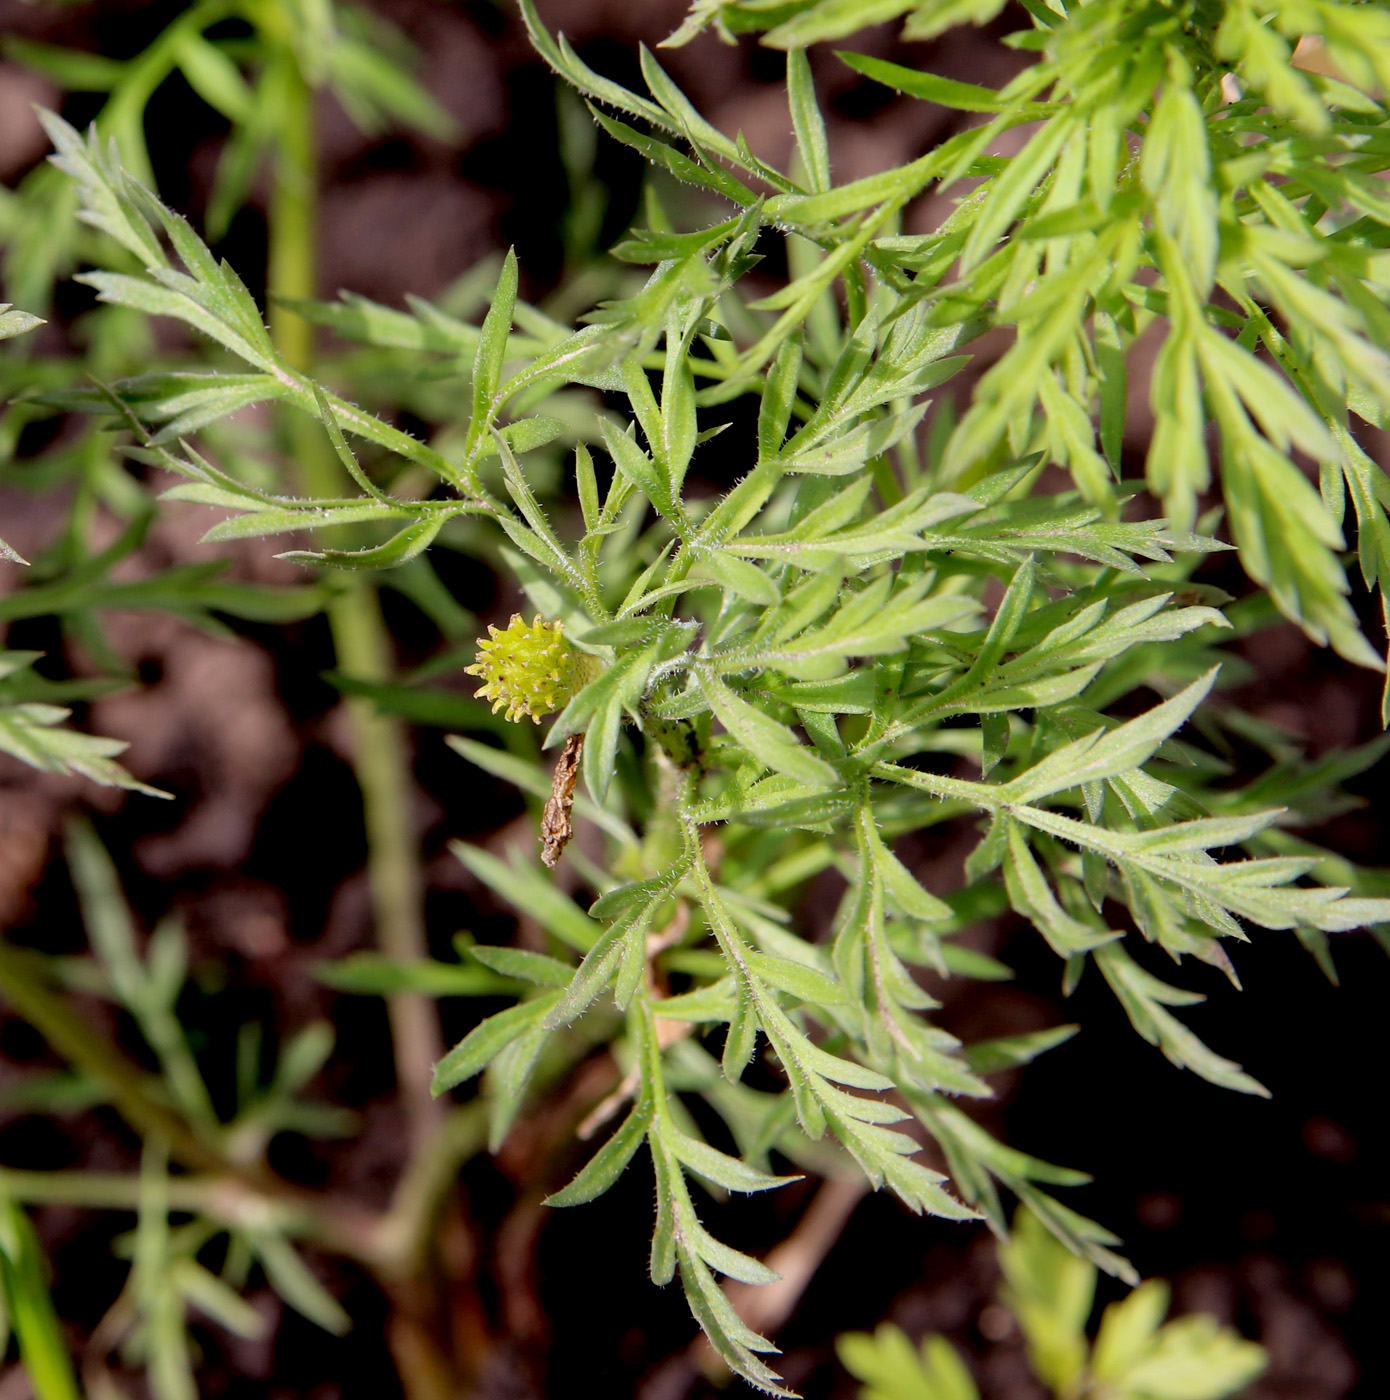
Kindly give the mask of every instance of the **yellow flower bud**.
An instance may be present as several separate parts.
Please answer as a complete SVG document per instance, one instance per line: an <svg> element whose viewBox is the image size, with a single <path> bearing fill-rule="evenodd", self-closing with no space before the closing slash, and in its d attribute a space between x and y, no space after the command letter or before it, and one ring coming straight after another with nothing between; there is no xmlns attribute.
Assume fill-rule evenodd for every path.
<svg viewBox="0 0 1390 1400"><path fill-rule="evenodd" d="M484 683L475 693L480 699L491 700L493 713L504 708L507 720L516 721L525 715L538 724L542 716L563 708L578 690L598 675L603 668L599 660L573 648L563 635L563 621L545 622L538 614L528 626L519 614L514 614L505 630L489 625L489 637L479 640L476 664L465 669L466 673L481 677Z"/></svg>

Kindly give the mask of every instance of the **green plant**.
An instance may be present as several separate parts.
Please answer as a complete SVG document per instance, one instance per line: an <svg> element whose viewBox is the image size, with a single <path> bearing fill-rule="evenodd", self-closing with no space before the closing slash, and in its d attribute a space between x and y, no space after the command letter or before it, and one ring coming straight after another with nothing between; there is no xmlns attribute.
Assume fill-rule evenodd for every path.
<svg viewBox="0 0 1390 1400"><path fill-rule="evenodd" d="M1004 970L952 940L978 918L1012 907L1059 955L1068 989L1094 963L1140 1034L1176 1064L1242 1093L1266 1090L1192 1033L1171 1009L1201 999L1150 972L1143 943L1233 972L1222 940L1246 941L1245 925L1295 931L1327 965L1328 934L1390 921L1384 882L1303 838L1383 744L1312 765L1212 693L1240 665L1223 646L1287 616L1355 662L1381 666L1352 612L1341 529L1349 490L1364 581L1383 585L1390 559L1387 482L1353 431L1390 413L1386 271L1384 11L1309 0L1257 15L1244 0L1204 7L1102 0L1066 11L1038 3L1012 45L1039 57L1000 93L849 53L851 68L910 95L990 116L904 167L837 187L803 44L912 9L914 34L993 15L998 5L697 4L688 27L763 28L785 48L795 167L780 172L704 120L645 50L646 97L598 76L521 1L535 45L612 136L645 154L659 173L617 260L651 274L619 283L576 330L520 299L517 259L505 259L480 327L436 307L311 302L304 184L283 171L272 242L272 331L238 276L121 164L133 156L47 118L96 269L79 274L112 314L171 317L212 342L214 365L35 388L29 404L84 410L132 435L129 459L179 478L164 497L225 510L207 540L340 532L283 555L337 580L283 606L327 606L355 712L382 947L323 971L331 986L392 997L399 1074L414 1115L414 1158L391 1212L325 1242L396 1277L480 1123L471 1103L441 1118L412 1079L435 1034L423 996L515 994L436 1064L436 1094L483 1074L488 1143L499 1148L537 1084L553 1083L604 1041L625 1072L592 1121L624 1119L552 1205L592 1200L646 1147L658 1185L651 1277L681 1280L692 1311L729 1368L773 1394L787 1394L715 1276L765 1283L769 1268L710 1235L691 1187L756 1192L852 1162L916 1211L1003 1227L1002 1186L1089 1263L1135 1281L1111 1234L1048 1193L1087 1179L995 1140L959 1104L1075 1029L964 1046L937 1027L915 970L990 979ZM389 644L365 578L428 597L462 672L460 613L424 566L431 547L478 552L517 582L561 656L546 746L566 745L555 777L481 704L449 711L507 746L457 739L461 755L548 806L545 857L560 853L570 805L602 835L603 853L570 852L582 899L562 894L531 858L456 847L467 868L546 931L548 951L462 945L460 966L424 959L398 715L427 703L390 677ZM471 367L466 413L423 442L331 387L337 366L314 362L310 324L369 347L411 401L411 366ZM1149 393L1156 423L1144 481L1124 479L1121 446L1133 343L1156 323L1167 328ZM904 833L984 820L958 888L929 892L892 848ZM290 158L311 167L304 47L278 36L273 5L255 11L285 98ZM227 414L265 401L284 408L293 467L276 474L221 432ZM1014 338L956 411L922 401L965 367L965 348L998 326ZM825 941L791 915L810 879L833 870L845 888ZM910 200L978 180L932 232L901 232ZM1196 574L1205 558L1234 547L1255 588L1237 601ZM168 1150L195 1170L236 1176L239 1164L165 1122ZM1236 736L1270 753L1269 771L1240 787L1226 756ZM491 641L477 659L489 699L518 693ZM559 442L574 443L572 493L539 484ZM1230 542L1221 539L1205 430L1214 420ZM1318 38L1337 77L1293 66L1292 43ZM780 240L790 277L773 289L754 270ZM920 1132L942 1147L951 1181L916 1160ZM1037 128L1015 156L989 153L1000 136L1023 123ZM709 1143L687 1103L699 1099L723 1125ZM723 405L754 402L757 427L740 428ZM175 1093L174 1120L193 1128L202 1110ZM204 606L186 579L163 606ZM92 473L114 495L120 475L106 461Z"/></svg>
<svg viewBox="0 0 1390 1400"><path fill-rule="evenodd" d="M289 1240L323 1230L351 1238L355 1224L345 1215L334 1220L302 1202L268 1195L263 1156L270 1139L285 1128L319 1137L352 1131L352 1114L298 1097L333 1049L333 1030L323 1022L309 1025L284 1049L268 1083L261 1083L256 1026L242 1027L234 1113L222 1121L176 1008L187 975L188 945L176 918L155 928L143 952L109 858L89 827L77 822L68 830L67 857L94 957L60 961L56 968L10 947L0 951L0 976L9 999L70 1062L76 1079L70 1090L84 1107L109 1102L142 1134L146 1148L139 1177L93 1172L0 1172L0 1192L11 1199L135 1210L139 1219L133 1235L117 1243L132 1265L127 1283L101 1329L109 1342L144 1360L159 1396L197 1396L185 1316L192 1307L241 1336L256 1337L265 1321L236 1291L256 1263L287 1303L332 1332L347 1330L347 1316L299 1258ZM44 974L56 970L60 987L112 1001L130 1016L157 1066L154 1075L105 1040L55 994ZM14 1268L28 1271L28 1290L5 1279L11 1310L19 1314L16 1289L32 1301L42 1266L31 1261L30 1226L9 1200ZM58 1395L35 1369L29 1355L36 1347L20 1329L21 1348L38 1395ZM196 1169L193 1175L170 1174L170 1156ZM198 1257L218 1259L215 1272Z"/></svg>
<svg viewBox="0 0 1390 1400"><path fill-rule="evenodd" d="M31 673L33 664L42 657L40 652L0 652L0 750L44 771L75 773L101 784L130 788L155 796L165 795L133 778L113 760L127 746L119 741L107 740L58 727L71 711L48 702L56 698L82 698L83 687L58 687L62 697L54 693L55 688ZM0 303L0 341L26 333L42 323L38 317ZM28 562L0 539L0 558L23 566Z"/></svg>
<svg viewBox="0 0 1390 1400"><path fill-rule="evenodd" d="M1164 1322L1169 1302L1168 1285L1156 1280L1143 1283L1123 1300L1105 1307L1094 1344L1088 1343L1086 1328L1093 1306L1097 1274L1093 1266L1066 1251L1027 1210L1020 1210L999 1256L1006 1282L1001 1301L1022 1330L1034 1372L1058 1400L1219 1400L1239 1393L1264 1370L1269 1360L1263 1349L1203 1313ZM843 1365L863 1384L860 1400L978 1400L978 1391L963 1360L948 1340L939 1334L926 1336L916 1351L900 1328L884 1323L873 1335L856 1333L841 1335L836 1344Z"/></svg>
<svg viewBox="0 0 1390 1400"><path fill-rule="evenodd" d="M205 217L210 237L223 236L264 166L271 178L267 283L273 299L270 334L258 316L259 336L287 366L305 368L315 354L312 326L289 310L292 299L311 295L315 285L316 148L313 127L315 91L326 86L358 125L369 131L402 124L446 141L454 134L452 121L413 79L411 48L394 29L364 7L226 0L198 0L175 17L144 51L122 62L10 37L5 52L71 90L108 95L92 128L133 172L150 180L145 109L160 86L177 74L230 125ZM248 620L284 622L327 611L341 669L362 684L392 682L390 648L371 581L330 589L274 589L225 583L218 564L179 570L129 589L113 588L106 572L140 545L153 508L96 436L56 454L56 467L77 478L80 496L67 530L38 568L58 598L36 589L18 604L39 613L56 610L109 671L120 667L101 637L100 610L129 605L168 609L216 629L213 611ZM425 951L419 859L409 833L407 758L400 724L355 696L347 701L354 727L356 770L370 834L369 872L379 940L401 958ZM44 165L0 205L8 284L31 307L46 307L56 278L99 256L72 183ZM70 366L12 364L8 390L25 389L27 403L12 419L15 439L27 415L71 406L74 378L84 391L149 364L144 317L114 307L112 315L87 317L85 361ZM429 1065L440 1049L421 1004L407 997L394 1000L395 1050L421 1140L438 1126L428 1102ZM290 487L331 490L336 472L327 444L290 417L259 444L234 434L235 451L284 453ZM254 385L226 380L211 401L177 370L144 383L155 398L192 394L176 430L211 429L217 419L257 401ZM88 559L97 500L129 524L120 541ZM432 576L423 570L416 592L429 596Z"/></svg>

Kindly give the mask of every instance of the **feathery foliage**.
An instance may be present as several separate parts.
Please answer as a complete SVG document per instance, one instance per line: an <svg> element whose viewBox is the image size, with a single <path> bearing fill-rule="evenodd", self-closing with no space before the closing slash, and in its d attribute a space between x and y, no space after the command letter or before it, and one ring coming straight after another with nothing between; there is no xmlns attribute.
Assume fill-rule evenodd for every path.
<svg viewBox="0 0 1390 1400"><path fill-rule="evenodd" d="M642 276L570 329L526 303L509 254L479 326L419 302L399 312L356 298L294 310L394 358L468 373L467 421L426 443L322 384L278 347L241 279L137 179L100 126L85 138L55 116L46 122L94 243L85 282L108 307L179 321L212 344L212 367L148 372L43 395L132 433L131 458L179 478L165 497L219 509L208 541L353 527L353 547L317 542L281 556L326 572L406 570L433 548L479 549L504 564L564 651L546 743L571 755L583 785L574 810L597 838L570 856L583 896L562 894L533 860L456 847L469 871L546 931L548 952L464 946L462 966L367 959L325 972L344 990L516 995L439 1062L437 1093L480 1076L494 1148L519 1118L538 1070L609 1039L629 1073L606 1118L624 1117L552 1205L592 1200L645 1148L657 1182L651 1278L680 1281L694 1315L729 1368L771 1394L788 1394L715 1276L766 1283L769 1268L708 1232L693 1188L752 1192L851 1164L914 1211L1005 1226L1001 1187L1087 1264L1135 1280L1112 1235L1052 1195L1087 1178L995 1140L960 1105L1074 1029L964 1046L933 1023L927 977L1008 975L954 939L978 918L1012 908L1056 953L1068 988L1093 964L1141 1036L1179 1066L1238 1093L1267 1092L1174 1013L1202 998L1150 972L1147 944L1233 972L1226 947L1258 930L1292 930L1327 960L1327 935L1390 921L1372 878L1290 834L1314 818L1328 788L1292 759L1244 789L1230 785L1220 743L1251 728L1218 697L1227 641L1284 614L1355 662L1382 665L1352 612L1342 530L1354 524L1365 583L1383 588L1390 565L1387 480L1355 438L1390 415L1387 239L1384 11L1325 0L1284 5L1036 4L1011 46L1033 58L998 92L848 52L841 58L876 83L981 117L908 165L838 186L803 46L903 15L911 38L994 17L998 3L697 3L677 39L758 29L785 50L795 164L782 172L706 121L644 49L645 95L596 74L520 0L537 50L588 101L597 124L656 168L642 226L613 251ZM302 495L192 441L238 409L269 401L313 420L342 468L339 493ZM1142 479L1125 479L1122 449L1134 343L1157 326L1163 337L1149 392L1155 425ZM978 832L957 888L926 889L894 844L902 835L948 828ZM172 1287L162 1158L150 1157L131 1287ZM571 465L576 514L535 485L530 455L554 450L581 391L602 390L621 412L590 407ZM564 814L574 793L533 761L463 737L460 754ZM956 414L940 397L986 330L1012 333ZM1206 557L1233 548L1258 590L1247 604L1193 577ZM802 891L825 871L843 888L824 939L792 917ZM958 194L939 228L905 235L904 212L925 190ZM773 240L784 241L791 276L774 290L754 272ZM677 227L670 181L695 189L681 209L720 207L704 227ZM687 1104L698 1097L725 1126L708 1142ZM489 642L477 663L498 696L502 654ZM728 404L755 401L756 428L729 428ZM949 1179L917 1158L923 1136L942 1147ZM1032 131L1007 157L994 147L1021 126ZM1380 754L1339 759L1337 781ZM1328 72L1297 61L1315 45Z"/></svg>

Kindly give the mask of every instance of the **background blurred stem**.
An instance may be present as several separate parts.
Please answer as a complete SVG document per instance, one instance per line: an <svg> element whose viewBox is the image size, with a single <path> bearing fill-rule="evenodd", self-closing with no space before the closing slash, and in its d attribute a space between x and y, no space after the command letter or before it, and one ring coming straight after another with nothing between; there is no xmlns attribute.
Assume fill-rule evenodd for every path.
<svg viewBox="0 0 1390 1400"><path fill-rule="evenodd" d="M367 698L349 697L345 700L352 728L353 766L362 796L368 849L367 868L378 946L385 955L407 961L428 956L423 914L423 883L412 805L409 749L401 722L379 712ZM313 326L281 304L280 298L313 298L316 294L317 165L314 126L314 94L289 46L283 50L285 101L275 160L269 234L270 325L279 350L294 368L309 373L313 359ZM426 997L402 992L387 999L397 1076L416 1151L433 1141L442 1117L430 1091L433 1064L443 1053L436 1009ZM393 671L391 644L372 581L349 573L326 609L339 668L354 680L389 682ZM293 410L286 417L289 448L302 490L313 496L337 496L343 491L342 474L322 426Z"/></svg>
<svg viewBox="0 0 1390 1400"><path fill-rule="evenodd" d="M250 1179L228 1167L216 1172L167 1176L160 1188L170 1210L202 1215L229 1229L272 1229L308 1239L325 1249L351 1259L380 1274L400 1274L398 1232L388 1229L386 1219L364 1210L349 1198L313 1195L268 1174ZM26 1206L67 1206L95 1210L140 1211L142 1182L137 1174L97 1172L84 1169L45 1171L0 1168L0 1201L9 1198Z"/></svg>

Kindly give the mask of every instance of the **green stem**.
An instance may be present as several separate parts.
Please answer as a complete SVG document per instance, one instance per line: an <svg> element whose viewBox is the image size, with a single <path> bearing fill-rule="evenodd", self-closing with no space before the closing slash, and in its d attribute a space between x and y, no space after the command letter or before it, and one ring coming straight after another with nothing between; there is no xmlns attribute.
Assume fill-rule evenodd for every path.
<svg viewBox="0 0 1390 1400"><path fill-rule="evenodd" d="M0 1288L19 1346L20 1356L36 1400L79 1400L80 1395L71 1358L48 1288L46 1261L36 1233L24 1212L13 1201L0 1202L3 1240L0 1244Z"/></svg>
<svg viewBox="0 0 1390 1400"><path fill-rule="evenodd" d="M378 946L389 957L412 961L428 956L423 913L423 881L413 814L409 749L403 726L362 697L345 700L352 728L354 770L362 795L368 849L367 868ZM284 105L278 139L271 213L268 276L271 330L279 350L292 368L308 374L314 361L313 327L281 304L281 298L308 299L316 295L316 158L312 91L287 45L282 52ZM436 1009L424 995L403 992L387 999L398 1081L416 1149L426 1146L437 1133L441 1114L429 1091L433 1064L443 1053ZM351 574L326 607L339 668L353 680L388 683L394 674L391 642L372 581ZM320 424L297 410L286 417L289 445L302 488L310 496L334 496L342 490L342 473Z"/></svg>
<svg viewBox="0 0 1390 1400"><path fill-rule="evenodd" d="M343 1199L320 1199L268 1177L266 1191L233 1174L168 1175L159 1188L168 1210L205 1216L229 1229L253 1229L303 1237L373 1268L393 1268L395 1259L385 1227L386 1217L374 1215ZM35 1171L0 1168L0 1195L28 1205L61 1205L94 1210L140 1211L145 1185L138 1174L77 1171Z"/></svg>
<svg viewBox="0 0 1390 1400"><path fill-rule="evenodd" d="M274 343L290 366L305 373L311 372L314 354L313 326L282 303L281 298L311 299L317 292L316 241L317 200L315 140L313 122L313 93L288 45L281 54L283 105L277 143L270 216L267 281L270 297L269 318ZM300 472L314 476L322 494L329 495L343 483L321 448L299 463ZM303 421L297 416L288 420L292 425Z"/></svg>
<svg viewBox="0 0 1390 1400"><path fill-rule="evenodd" d="M132 1173L107 1173L83 1171L33 1171L4 1168L0 1170L0 1193L32 1205L63 1205L93 1209L137 1211L140 1206L142 1183L140 1177ZM242 1223L225 1206L237 1184L215 1176L185 1177L170 1177L162 1189L170 1210L203 1214L235 1224ZM263 1221L267 1207L266 1198L245 1193L246 1199L255 1201Z"/></svg>

